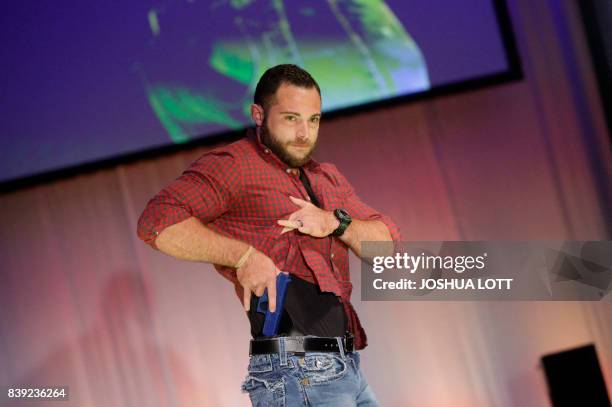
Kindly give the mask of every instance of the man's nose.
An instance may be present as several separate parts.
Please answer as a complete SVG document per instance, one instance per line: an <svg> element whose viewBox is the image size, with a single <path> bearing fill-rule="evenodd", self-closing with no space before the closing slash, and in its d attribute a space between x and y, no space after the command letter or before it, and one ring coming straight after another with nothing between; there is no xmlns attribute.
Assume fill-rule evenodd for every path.
<svg viewBox="0 0 612 407"><path fill-rule="evenodd" d="M309 139L309 134L310 130L308 125L306 121L301 121L300 125L298 127L297 131L296 136L299 141L304 141Z"/></svg>

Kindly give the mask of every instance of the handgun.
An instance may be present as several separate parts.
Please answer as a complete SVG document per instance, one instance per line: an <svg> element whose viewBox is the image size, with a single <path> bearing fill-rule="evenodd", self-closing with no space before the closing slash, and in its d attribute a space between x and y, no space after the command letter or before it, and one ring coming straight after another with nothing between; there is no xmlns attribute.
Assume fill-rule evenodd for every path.
<svg viewBox="0 0 612 407"><path fill-rule="evenodd" d="M257 311L265 314L265 320L263 330L263 335L268 336L273 336L278 333L278 329L282 315L285 296L287 291L288 285L291 280L290 274L287 272L280 272L276 278L276 312L270 312L268 305L269 301L267 287L263 294L258 300Z"/></svg>

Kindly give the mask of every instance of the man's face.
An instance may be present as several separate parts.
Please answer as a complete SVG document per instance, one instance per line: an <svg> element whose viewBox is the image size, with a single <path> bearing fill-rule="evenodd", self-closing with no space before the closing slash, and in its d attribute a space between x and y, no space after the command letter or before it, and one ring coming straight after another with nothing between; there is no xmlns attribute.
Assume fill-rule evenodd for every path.
<svg viewBox="0 0 612 407"><path fill-rule="evenodd" d="M288 84L282 84L278 89L268 109L264 114L264 118L261 128L262 142L267 146L283 161L291 167L300 167L308 161L316 146L321 112L321 100L316 88L303 88Z"/></svg>

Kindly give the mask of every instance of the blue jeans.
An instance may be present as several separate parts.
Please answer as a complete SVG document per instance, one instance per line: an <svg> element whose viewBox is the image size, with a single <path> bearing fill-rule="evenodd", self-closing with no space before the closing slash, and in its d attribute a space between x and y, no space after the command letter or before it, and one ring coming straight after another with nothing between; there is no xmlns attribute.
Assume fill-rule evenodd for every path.
<svg viewBox="0 0 612 407"><path fill-rule="evenodd" d="M343 353L333 352L309 352L304 355L284 352L284 354L273 354L251 355L248 370L248 374L242 385L242 392L248 393L253 406L332 406L336 407L349 406L360 406L364 407L379 406L376 398L368 384L360 367L360 356L358 352Z"/></svg>

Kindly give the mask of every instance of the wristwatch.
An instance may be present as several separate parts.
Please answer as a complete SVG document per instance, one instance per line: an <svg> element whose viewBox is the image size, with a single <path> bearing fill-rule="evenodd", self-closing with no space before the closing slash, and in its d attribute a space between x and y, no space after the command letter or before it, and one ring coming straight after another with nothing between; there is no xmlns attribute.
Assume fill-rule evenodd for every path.
<svg viewBox="0 0 612 407"><path fill-rule="evenodd" d="M351 223L352 219L346 210L339 208L335 209L333 213L340 223L338 227L332 233L333 236L342 236L345 231Z"/></svg>

